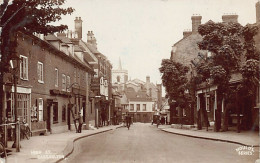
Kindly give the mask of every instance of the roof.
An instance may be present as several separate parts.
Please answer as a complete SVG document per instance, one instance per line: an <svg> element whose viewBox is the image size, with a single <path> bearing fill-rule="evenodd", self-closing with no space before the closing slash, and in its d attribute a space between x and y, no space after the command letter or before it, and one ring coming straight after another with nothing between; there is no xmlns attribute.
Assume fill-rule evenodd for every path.
<svg viewBox="0 0 260 163"><path fill-rule="evenodd" d="M68 44L72 44L71 40L69 38L60 36L57 36L57 38L59 38L63 43Z"/></svg>
<svg viewBox="0 0 260 163"><path fill-rule="evenodd" d="M49 34L43 38L45 38L45 40L50 41L61 41L59 38L52 34Z"/></svg>
<svg viewBox="0 0 260 163"><path fill-rule="evenodd" d="M89 62L95 62L95 61L88 52L84 51L84 59Z"/></svg>
<svg viewBox="0 0 260 163"><path fill-rule="evenodd" d="M152 101L152 97L151 99L146 93L146 91L141 91L137 92L133 91L130 91L125 93L127 97L127 99L129 99L131 101Z"/></svg>
<svg viewBox="0 0 260 163"><path fill-rule="evenodd" d="M83 52L83 50L79 47L81 46L75 45L74 46L74 51L77 52Z"/></svg>
<svg viewBox="0 0 260 163"><path fill-rule="evenodd" d="M86 43L84 42L91 52L96 54L101 52L98 51L98 50L89 43Z"/></svg>
<svg viewBox="0 0 260 163"><path fill-rule="evenodd" d="M84 63L80 61L74 57L73 58L70 54L69 56L63 52L59 50L50 43L47 40L46 42L47 39L54 40L59 40L56 36L52 35L48 35L48 37L46 36L45 38L46 40L42 40L39 38L35 36L30 34L31 33L21 32L20 33L35 40L39 41L39 46L43 46L51 50L52 52L53 53L74 64L75 64L80 67L86 69L91 73L95 73L94 72L93 68L86 63Z"/></svg>

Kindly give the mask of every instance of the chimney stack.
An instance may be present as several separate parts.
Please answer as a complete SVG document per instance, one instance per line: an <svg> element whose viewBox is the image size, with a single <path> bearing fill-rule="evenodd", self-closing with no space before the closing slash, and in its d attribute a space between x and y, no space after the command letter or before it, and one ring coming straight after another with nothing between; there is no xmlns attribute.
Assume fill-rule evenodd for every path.
<svg viewBox="0 0 260 163"><path fill-rule="evenodd" d="M184 32L183 30L183 38L187 37L188 36L193 32L189 30L185 30Z"/></svg>
<svg viewBox="0 0 260 163"><path fill-rule="evenodd" d="M88 31L87 36L87 43L93 44L91 45L94 46L95 49L97 49L97 45L96 38L94 36L93 31Z"/></svg>
<svg viewBox="0 0 260 163"><path fill-rule="evenodd" d="M82 39L82 22L81 17L76 17L74 21L75 25L75 32L77 33L78 37L78 39Z"/></svg>
<svg viewBox="0 0 260 163"><path fill-rule="evenodd" d="M150 76L146 76L146 83L150 83Z"/></svg>
<svg viewBox="0 0 260 163"><path fill-rule="evenodd" d="M198 27L201 23L202 16L197 15L193 15L191 18L192 22L192 33L197 33L198 31Z"/></svg>
<svg viewBox="0 0 260 163"><path fill-rule="evenodd" d="M238 22L238 15L236 14L226 14L222 16L222 19L223 23L227 23L231 22L236 23Z"/></svg>
<svg viewBox="0 0 260 163"><path fill-rule="evenodd" d="M260 23L260 2L259 0L256 4L256 23Z"/></svg>

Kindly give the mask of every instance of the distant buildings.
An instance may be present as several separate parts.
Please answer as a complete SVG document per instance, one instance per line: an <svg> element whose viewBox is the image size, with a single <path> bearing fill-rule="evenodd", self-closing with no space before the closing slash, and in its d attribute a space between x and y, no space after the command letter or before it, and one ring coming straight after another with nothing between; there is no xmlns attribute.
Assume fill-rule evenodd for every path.
<svg viewBox="0 0 260 163"><path fill-rule="evenodd" d="M145 122L143 123L151 122L153 114L157 111L159 112L161 105L162 101L161 100L162 97L161 86L160 84L154 85L151 81L150 83L150 78L148 75L146 78L146 82L143 81L138 79L130 80L128 80L128 71L123 69L122 68L121 61L119 61L119 65L118 69L116 69L112 70L113 74L113 87L114 91L120 94L120 104L118 104L113 113L123 118L125 113L128 112L132 115L134 123L135 122Z"/></svg>

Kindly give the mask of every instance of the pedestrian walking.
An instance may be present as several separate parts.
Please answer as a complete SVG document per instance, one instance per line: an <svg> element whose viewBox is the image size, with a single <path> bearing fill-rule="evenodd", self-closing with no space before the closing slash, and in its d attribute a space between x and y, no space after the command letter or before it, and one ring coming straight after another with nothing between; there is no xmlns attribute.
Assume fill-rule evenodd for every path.
<svg viewBox="0 0 260 163"><path fill-rule="evenodd" d="M83 119L81 113L82 112L77 113L79 114L79 119L78 117L79 124L78 129L78 133L81 133L82 131Z"/></svg>
<svg viewBox="0 0 260 163"><path fill-rule="evenodd" d="M126 125L128 129L129 130L131 122L131 116L128 114L127 113L125 120L126 118Z"/></svg>

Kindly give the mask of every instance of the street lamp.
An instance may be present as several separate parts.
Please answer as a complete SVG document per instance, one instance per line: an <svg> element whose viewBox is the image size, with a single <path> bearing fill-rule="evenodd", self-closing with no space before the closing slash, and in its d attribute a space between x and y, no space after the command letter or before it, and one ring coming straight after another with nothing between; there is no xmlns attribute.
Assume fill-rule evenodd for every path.
<svg viewBox="0 0 260 163"><path fill-rule="evenodd" d="M15 124L16 122L15 131L16 129L15 140L13 146L14 147L16 147L16 152L20 152L20 129L18 115L18 108L17 91L18 74L20 67L20 58L18 56L14 55L14 57L10 59L11 72L13 75L14 92L14 102L15 118Z"/></svg>

